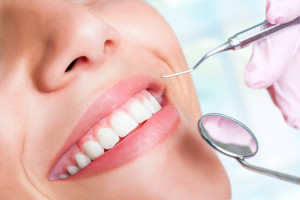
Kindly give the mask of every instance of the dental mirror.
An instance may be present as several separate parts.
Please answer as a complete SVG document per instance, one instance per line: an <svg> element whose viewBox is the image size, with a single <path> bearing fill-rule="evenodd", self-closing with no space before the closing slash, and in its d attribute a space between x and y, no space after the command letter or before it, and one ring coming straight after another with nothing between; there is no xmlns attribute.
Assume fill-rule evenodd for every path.
<svg viewBox="0 0 300 200"><path fill-rule="evenodd" d="M248 128L242 123L235 119L225 115L217 113L210 113L203 116L199 121L198 125L202 136L206 141L209 144L218 151L226 155L234 158L244 167L250 170L266 175L283 180L296 184L300 184L300 178L298 177L271 170L253 165L245 161L245 159L253 157L257 153L259 146L256 138L249 128Z"/></svg>

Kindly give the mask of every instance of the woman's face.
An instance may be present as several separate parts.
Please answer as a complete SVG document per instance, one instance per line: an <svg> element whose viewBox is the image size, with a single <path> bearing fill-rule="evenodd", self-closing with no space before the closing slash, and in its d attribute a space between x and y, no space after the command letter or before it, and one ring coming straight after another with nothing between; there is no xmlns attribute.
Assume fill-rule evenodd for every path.
<svg viewBox="0 0 300 200"><path fill-rule="evenodd" d="M163 18L147 3L137 0L102 0L98 1L70 0L0 0L0 140L0 156L2 160L0 164L0 199L152 199L230 199L230 190L228 178L217 157L201 139L196 126L200 113L191 79L188 75L163 80L160 76L186 69L186 63L175 36Z"/></svg>

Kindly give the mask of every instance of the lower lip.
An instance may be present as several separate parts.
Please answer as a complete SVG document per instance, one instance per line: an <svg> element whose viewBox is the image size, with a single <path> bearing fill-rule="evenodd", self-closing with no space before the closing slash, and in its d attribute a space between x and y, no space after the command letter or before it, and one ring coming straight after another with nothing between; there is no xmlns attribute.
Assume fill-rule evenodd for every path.
<svg viewBox="0 0 300 200"><path fill-rule="evenodd" d="M174 107L170 105L166 105L158 112L149 119L143 126L132 133L126 137L119 143L113 148L95 160L89 165L74 175L65 180L65 181L77 179L86 176L91 176L95 174L99 174L104 172L118 168L132 161L153 149L171 135L175 133L179 123L179 115L177 111Z"/></svg>

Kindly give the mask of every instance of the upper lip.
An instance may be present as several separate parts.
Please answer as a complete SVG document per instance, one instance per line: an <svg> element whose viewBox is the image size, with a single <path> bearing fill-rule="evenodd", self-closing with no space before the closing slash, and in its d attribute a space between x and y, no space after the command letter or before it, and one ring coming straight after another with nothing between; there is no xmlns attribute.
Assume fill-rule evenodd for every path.
<svg viewBox="0 0 300 200"><path fill-rule="evenodd" d="M135 75L120 81L105 91L101 93L83 115L63 145L60 149L53 161L52 165L50 167L49 172L51 171L57 162L66 151L73 145L100 119L104 117L123 104L134 95L142 90L147 89L155 97L159 97L163 95L164 90L161 83L157 80L151 78L147 76L138 74L140 75Z"/></svg>

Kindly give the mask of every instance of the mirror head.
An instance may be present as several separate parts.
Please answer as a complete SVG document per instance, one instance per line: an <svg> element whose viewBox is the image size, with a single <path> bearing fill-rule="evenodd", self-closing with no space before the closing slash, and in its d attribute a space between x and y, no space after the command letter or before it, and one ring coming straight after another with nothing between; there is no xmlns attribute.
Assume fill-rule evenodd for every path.
<svg viewBox="0 0 300 200"><path fill-rule="evenodd" d="M211 146L220 152L231 157L243 159L248 158L253 156L257 153L258 149L258 144L257 140L255 136L250 129L240 122L228 116L222 114L216 113L210 113L210 114L203 115L199 121L198 126L203 137Z"/></svg>

